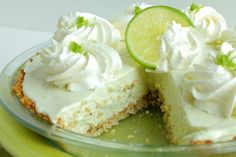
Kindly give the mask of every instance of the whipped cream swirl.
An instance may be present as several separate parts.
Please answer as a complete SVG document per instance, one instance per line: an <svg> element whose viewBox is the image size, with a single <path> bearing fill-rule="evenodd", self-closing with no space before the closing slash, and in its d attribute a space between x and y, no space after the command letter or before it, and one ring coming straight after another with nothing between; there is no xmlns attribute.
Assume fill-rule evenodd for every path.
<svg viewBox="0 0 236 157"><path fill-rule="evenodd" d="M227 42L224 42L220 45L219 50L222 54L223 54L227 55L229 52L234 51L235 51L235 50L231 44ZM235 52L234 54L236 54Z"/></svg>
<svg viewBox="0 0 236 157"><path fill-rule="evenodd" d="M93 40L104 43L109 46L116 48L117 45L121 38L119 30L116 29L110 22L105 19L95 15L88 13L83 13L77 12L74 14L68 14L70 15L60 17L59 21L58 22L58 29L55 33L53 37L53 39L59 42L63 41L66 35L73 33L75 35L76 35L81 38L85 38L88 40Z"/></svg>
<svg viewBox="0 0 236 157"><path fill-rule="evenodd" d="M54 41L54 46L48 49L44 49L42 53L40 53L42 59L45 64L45 68L48 76L46 81L57 86L61 88L65 88L70 91L79 91L90 90L101 87L107 80L112 80L114 76L118 75L122 67L122 62L120 57L118 53L112 48L104 44L93 41L89 41L85 39L79 37L76 35L72 34L66 36L63 41L59 43L56 41Z"/></svg>
<svg viewBox="0 0 236 157"><path fill-rule="evenodd" d="M222 32L222 35L220 41L220 42L224 43L222 42L226 42L232 45L232 47L236 48L236 28L235 28L231 30L226 30Z"/></svg>
<svg viewBox="0 0 236 157"><path fill-rule="evenodd" d="M159 72L167 72L170 70L185 70L192 67L192 65L198 63L202 62L207 53L207 49L201 35L198 31L191 27L183 27L179 24L173 22L161 38L160 55L160 61L156 70Z"/></svg>
<svg viewBox="0 0 236 157"><path fill-rule="evenodd" d="M193 105L200 110L223 118L230 117L234 109L236 102L236 79L235 75L226 69L219 65L214 64L210 62L204 66L202 65L196 65L192 71L186 73L183 84L183 101Z"/></svg>
<svg viewBox="0 0 236 157"><path fill-rule="evenodd" d="M223 31L227 29L226 22L223 16L219 13L213 8L212 7L198 6L194 6L196 7L190 6L192 7L188 7L185 11L186 15L191 19L196 29L198 29L204 37L206 42L209 43L215 42L221 36L222 32ZM193 9L196 8L198 9Z"/></svg>

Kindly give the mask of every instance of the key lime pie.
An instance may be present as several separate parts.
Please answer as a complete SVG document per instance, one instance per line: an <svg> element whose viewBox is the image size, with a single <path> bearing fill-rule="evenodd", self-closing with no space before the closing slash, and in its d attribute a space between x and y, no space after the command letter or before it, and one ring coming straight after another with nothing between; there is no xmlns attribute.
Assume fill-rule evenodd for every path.
<svg viewBox="0 0 236 157"><path fill-rule="evenodd" d="M166 133L173 144L206 144L236 139L236 120L235 116L236 92L236 31L228 29L223 16L212 7L193 4L189 7L181 11L167 6L152 6L144 4L133 5L123 16L110 22L105 19L89 13L77 13L60 17L58 24L58 29L52 38L52 46L41 50L26 63L20 71L13 89L23 104L45 120L60 127L89 136L97 136L128 116L149 105L149 100L153 100L151 104L161 108L166 128ZM149 95L155 95L158 90L158 98Z"/></svg>

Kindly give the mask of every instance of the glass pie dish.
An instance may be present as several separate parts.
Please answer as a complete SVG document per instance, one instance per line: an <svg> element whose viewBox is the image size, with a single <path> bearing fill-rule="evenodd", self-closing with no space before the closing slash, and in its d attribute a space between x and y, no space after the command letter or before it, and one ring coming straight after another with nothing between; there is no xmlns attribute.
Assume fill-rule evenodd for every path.
<svg viewBox="0 0 236 157"><path fill-rule="evenodd" d="M69 153L76 156L87 157L143 157L172 156L176 157L193 156L191 157L200 156L236 156L236 141L231 141L213 144L199 145L171 145L165 137L164 133L164 128L161 116L161 112L156 108L151 107L139 112L138 114L131 116L128 119L121 121L119 125L114 127L108 132L96 138L84 136L80 134L74 133L51 125L39 119L26 108L22 106L16 96L15 97L11 90L19 69L23 64L39 50L49 46L52 42L47 41L32 48L24 52L11 61L4 69L0 76L0 102L5 110L23 125L37 133L49 139Z"/></svg>

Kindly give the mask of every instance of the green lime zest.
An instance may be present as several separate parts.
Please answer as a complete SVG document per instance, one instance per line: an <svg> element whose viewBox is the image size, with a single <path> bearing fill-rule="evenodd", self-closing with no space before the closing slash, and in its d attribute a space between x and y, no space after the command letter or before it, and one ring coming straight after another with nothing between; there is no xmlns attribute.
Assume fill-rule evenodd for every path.
<svg viewBox="0 0 236 157"><path fill-rule="evenodd" d="M76 54L81 54L87 58L89 57L88 54L88 52L83 49L82 46L73 41L71 41L68 47L69 51L72 52Z"/></svg>
<svg viewBox="0 0 236 157"><path fill-rule="evenodd" d="M77 29L78 29L84 26L87 27L91 26L89 23L88 19L86 19L82 16L78 16L76 19L76 25Z"/></svg>
<svg viewBox="0 0 236 157"><path fill-rule="evenodd" d="M232 52L227 53L229 54L219 54L216 58L216 64L221 65L221 66L231 70L236 70L236 62L233 58L232 56Z"/></svg>
<svg viewBox="0 0 236 157"><path fill-rule="evenodd" d="M200 9L204 7L204 5L200 4L198 5L194 3L191 4L193 5L191 5L189 10L192 12L193 12L197 13Z"/></svg>
<svg viewBox="0 0 236 157"><path fill-rule="evenodd" d="M139 14L142 10L137 4L134 9L134 15L135 15Z"/></svg>
<svg viewBox="0 0 236 157"><path fill-rule="evenodd" d="M78 53L82 54L83 51L82 46L73 41L71 41L68 48L69 50L70 51L74 53Z"/></svg>

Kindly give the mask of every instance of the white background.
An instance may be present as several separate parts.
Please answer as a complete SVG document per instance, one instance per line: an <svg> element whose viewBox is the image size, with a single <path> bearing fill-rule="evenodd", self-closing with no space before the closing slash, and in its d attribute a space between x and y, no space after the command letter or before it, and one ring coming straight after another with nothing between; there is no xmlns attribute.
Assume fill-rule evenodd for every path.
<svg viewBox="0 0 236 157"><path fill-rule="evenodd" d="M167 5L181 9L185 8L193 2L189 0L147 0L143 1L139 0L0 0L0 72L3 68L11 59L24 50L33 46L41 42L48 40L55 29L58 17L63 14L73 11L90 12L94 13L106 18L111 19L115 16L119 16L123 14L124 11L130 4L138 2L143 2L148 4ZM212 6L224 15L230 27L236 25L236 18L233 17L236 15L235 9L236 5L236 0L194 0L195 3L199 3Z"/></svg>
<svg viewBox="0 0 236 157"><path fill-rule="evenodd" d="M236 2L235 0L142 0L81 0L0 0L0 25L14 26L24 28L47 31L54 31L57 19L61 15L73 11L82 11L91 12L110 19L115 16L122 15L123 11L131 4L137 2L144 2L148 4L168 5L182 9L189 5L193 2L212 6L222 13L226 18L227 22L231 24L236 24L236 20L234 21L230 21L236 14L235 12Z"/></svg>

